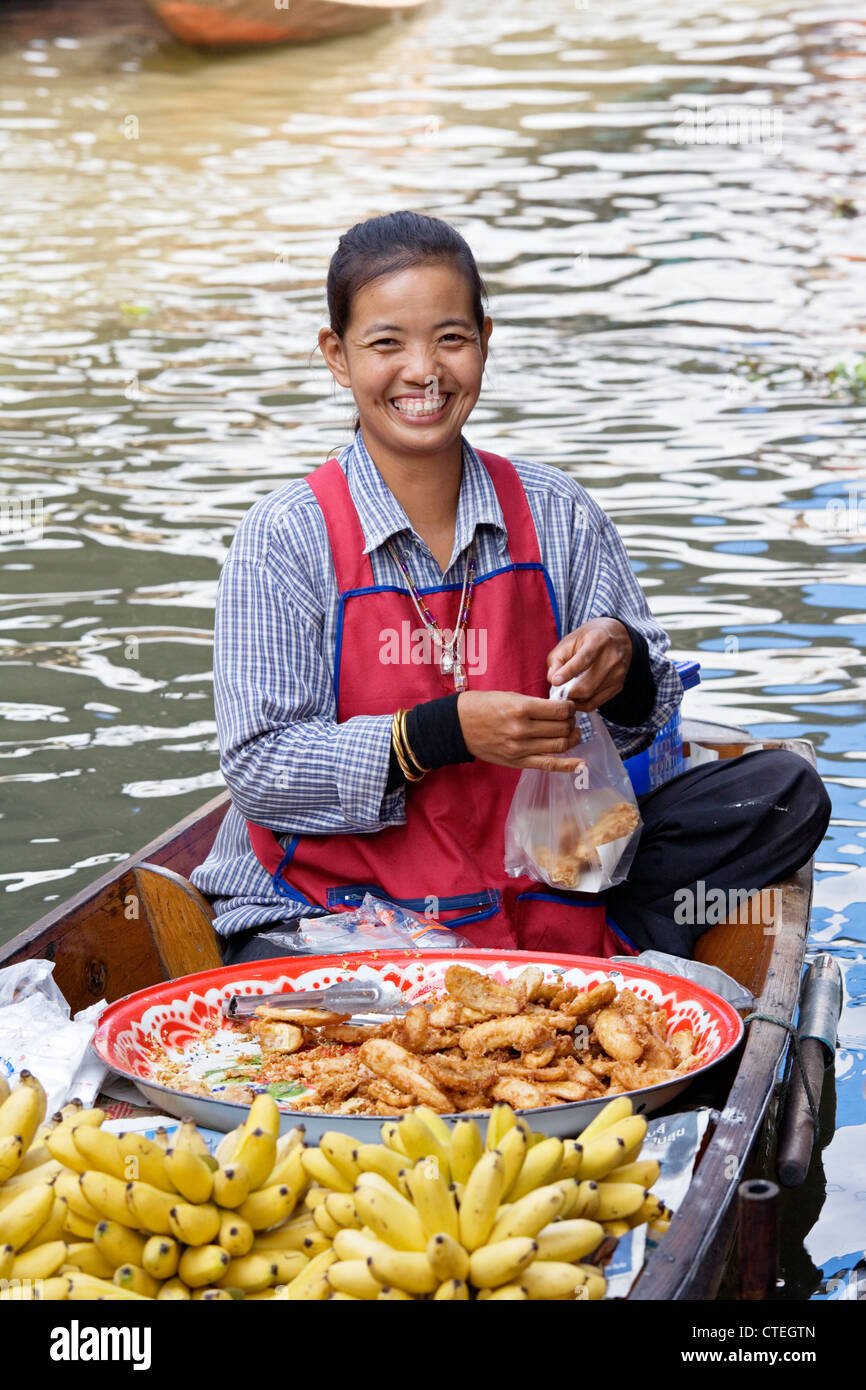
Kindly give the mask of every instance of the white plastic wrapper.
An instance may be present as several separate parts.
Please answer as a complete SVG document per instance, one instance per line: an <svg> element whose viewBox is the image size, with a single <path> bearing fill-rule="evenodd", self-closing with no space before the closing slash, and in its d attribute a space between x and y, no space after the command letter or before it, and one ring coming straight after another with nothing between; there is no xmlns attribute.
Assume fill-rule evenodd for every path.
<svg viewBox="0 0 866 1390"><path fill-rule="evenodd" d="M580 742L561 757L581 757L585 765L572 773L524 769L516 787L505 825L505 870L512 877L524 874L555 888L598 894L626 878L636 849L642 824L631 782L601 716L594 712L579 717Z"/></svg>
<svg viewBox="0 0 866 1390"><path fill-rule="evenodd" d="M0 969L0 1071L12 1085L22 1069L28 1069L40 1082L47 1093L47 1114L51 1115L68 1100L77 1095L86 1106L93 1103L107 1068L89 1049L99 1017L107 1002L102 999L71 1018L68 1004L52 977L55 963L47 960L33 959Z"/></svg>

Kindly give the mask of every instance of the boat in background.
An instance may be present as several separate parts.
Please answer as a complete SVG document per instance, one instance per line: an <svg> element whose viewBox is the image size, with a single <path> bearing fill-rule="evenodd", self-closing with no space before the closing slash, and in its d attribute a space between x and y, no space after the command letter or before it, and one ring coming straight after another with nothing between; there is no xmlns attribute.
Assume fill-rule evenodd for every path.
<svg viewBox="0 0 866 1390"><path fill-rule="evenodd" d="M146 4L173 35L186 44L206 49L225 50L315 40L369 29L420 7L428 0L145 0Z"/></svg>
<svg viewBox="0 0 866 1390"><path fill-rule="evenodd" d="M760 912L745 904L734 917L711 927L700 937L695 958L723 969L753 993L756 1013L773 1018L751 1024L742 1046L689 1092L688 1109L700 1104L712 1107L712 1117L693 1179L661 1244L651 1253L629 1297L633 1301L710 1300L716 1296L735 1241L737 1185L761 1166L761 1141L780 1062L784 1057L798 996L810 917L812 861L791 877L760 896ZM104 997L109 1002L158 982L222 966L210 902L189 882L190 873L206 859L231 800L224 792L131 857L0 947L0 968L33 957L55 961L54 978L74 1012ZM739 756L747 745L791 749L815 766L815 750L806 740L753 741L747 733L712 729L685 721L683 726L684 752L689 755L691 738L725 758Z"/></svg>

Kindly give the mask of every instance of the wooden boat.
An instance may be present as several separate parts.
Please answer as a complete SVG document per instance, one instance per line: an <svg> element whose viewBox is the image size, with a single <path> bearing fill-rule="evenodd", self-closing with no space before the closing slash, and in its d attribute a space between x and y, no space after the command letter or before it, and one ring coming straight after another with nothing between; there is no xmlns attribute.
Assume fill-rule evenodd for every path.
<svg viewBox="0 0 866 1390"><path fill-rule="evenodd" d="M188 44L209 49L229 49L312 40L365 30L418 7L427 0L144 0L149 7L176 38Z"/></svg>
<svg viewBox="0 0 866 1390"><path fill-rule="evenodd" d="M34 956L55 960L54 978L75 1012L103 996L110 1001L157 982L221 965L209 901L187 881L192 870L206 858L230 801L226 792L177 824L127 863L113 869L0 948L0 967ZM630 1296L633 1300L710 1300L717 1294L734 1239L735 1204L732 1200L756 1150L789 1034L774 1023L751 1023L739 1052L710 1073L702 1091L697 1083L671 1105L675 1112L684 1104L711 1104L717 1113L690 1186L661 1245L650 1255ZM811 903L812 863L761 897L762 921L752 922L746 908L735 918L711 927L700 939L696 958L724 969L754 993L756 1011L791 1022L798 995ZM815 764L813 747L804 740L772 740L762 746L789 748ZM744 742L711 742L702 735L700 742L727 758L741 754Z"/></svg>

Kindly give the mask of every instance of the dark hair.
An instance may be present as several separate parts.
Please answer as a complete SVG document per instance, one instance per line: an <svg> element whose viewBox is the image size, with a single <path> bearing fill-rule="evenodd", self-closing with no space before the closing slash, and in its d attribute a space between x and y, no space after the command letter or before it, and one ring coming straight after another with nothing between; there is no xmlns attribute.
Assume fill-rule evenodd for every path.
<svg viewBox="0 0 866 1390"><path fill-rule="evenodd" d="M345 335L351 315L354 296L362 287L376 278L427 262L438 260L450 261L466 277L472 296L474 317L480 333L483 329L487 292L471 249L460 233L445 221L410 211L400 211L364 220L354 225L340 237L337 250L331 258L327 279L327 300L331 329L341 338ZM360 427L360 418L356 415L354 431Z"/></svg>

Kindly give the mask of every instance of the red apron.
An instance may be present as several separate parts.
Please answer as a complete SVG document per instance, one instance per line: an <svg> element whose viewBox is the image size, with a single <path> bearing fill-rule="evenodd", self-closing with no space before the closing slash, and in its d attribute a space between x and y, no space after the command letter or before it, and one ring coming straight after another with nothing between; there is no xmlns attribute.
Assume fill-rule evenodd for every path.
<svg viewBox="0 0 866 1390"><path fill-rule="evenodd" d="M476 946L603 956L638 953L607 921L603 896L561 892L526 877L509 878L504 869L504 826L520 771L477 760L432 771L406 789L406 823L366 834L291 835L284 850L274 831L247 821L253 852L272 878L277 892L335 912L359 904L366 891L438 919L434 924L456 928ZM333 457L307 477L326 521L340 601L334 671L338 723L359 715L381 715L453 692L453 678L442 673L425 640L414 606L402 587L376 586L359 519L343 469ZM540 556L536 532L522 484L509 459L478 450L495 488L507 529L510 563L476 578L470 618L471 630L465 651L470 689L515 691L547 699L546 656L561 638L555 598ZM453 631L457 623L461 583L423 590L441 628Z"/></svg>

